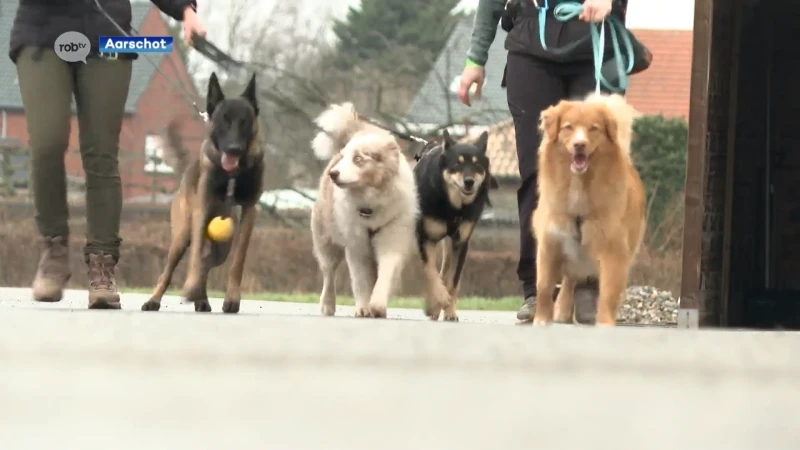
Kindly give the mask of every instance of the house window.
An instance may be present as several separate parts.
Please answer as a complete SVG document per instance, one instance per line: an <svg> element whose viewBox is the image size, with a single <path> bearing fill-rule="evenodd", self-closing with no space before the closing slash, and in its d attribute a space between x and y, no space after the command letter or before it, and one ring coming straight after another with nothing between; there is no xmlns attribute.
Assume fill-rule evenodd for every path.
<svg viewBox="0 0 800 450"><path fill-rule="evenodd" d="M145 138L145 164L144 168L146 173L173 173L173 169L165 162L164 157L163 144L160 136L152 134L147 134Z"/></svg>

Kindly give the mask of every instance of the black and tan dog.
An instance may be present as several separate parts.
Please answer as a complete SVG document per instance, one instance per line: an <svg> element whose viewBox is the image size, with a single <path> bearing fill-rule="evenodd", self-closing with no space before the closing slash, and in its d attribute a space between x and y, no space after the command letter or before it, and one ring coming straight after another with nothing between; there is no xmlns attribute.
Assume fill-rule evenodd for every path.
<svg viewBox="0 0 800 450"><path fill-rule="evenodd" d="M233 258L228 275L223 312L236 314L240 306L240 288L244 264L256 214L256 205L262 193L264 169L262 145L260 141L258 119L259 110L256 97L255 74L243 92L238 98L225 98L216 76L213 72L208 85L207 106L210 128L199 155L193 155L183 148L175 121L169 125L167 151L176 161L175 168L183 173L182 180L171 206L171 226L172 238L164 271L160 277L150 300L141 309L155 311L160 308L161 298L168 287L175 269L186 251L190 249L187 277L184 288L184 297L193 302L197 312L211 312L206 289L208 274L211 269L224 263L233 245ZM209 240L206 231L209 221L216 216L231 217L236 221L232 206L242 207L235 239L223 242ZM229 183L232 178L234 183L231 202L226 201Z"/></svg>
<svg viewBox="0 0 800 450"><path fill-rule="evenodd" d="M486 154L489 133L483 132L475 143L456 143L445 130L442 144L423 151L414 170L420 202L420 216L417 227L417 239L426 277L425 296L425 313L431 320L437 320L443 309L445 321L458 321L457 304L459 285L468 250L469 240L476 225L483 213L485 206L489 204L489 188L497 188L497 183L490 173L490 161ZM448 236L450 242L445 242L441 272L436 269L436 246Z"/></svg>

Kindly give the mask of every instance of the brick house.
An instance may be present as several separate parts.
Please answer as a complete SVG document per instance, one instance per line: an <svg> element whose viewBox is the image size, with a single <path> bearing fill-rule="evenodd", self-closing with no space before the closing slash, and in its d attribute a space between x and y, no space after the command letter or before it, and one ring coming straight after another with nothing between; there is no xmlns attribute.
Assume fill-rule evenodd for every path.
<svg viewBox="0 0 800 450"><path fill-rule="evenodd" d="M490 134L487 152L492 163L492 172L498 180L500 190L492 192L493 218L507 223L517 221L517 190L520 184L515 145L514 128L507 105L506 90L500 86L507 54L503 44L507 32L498 28L496 39L490 49L486 66L486 79L481 98L468 107L461 104L456 95L466 53L469 45L473 20L470 16L458 23L406 114L405 121L424 133L426 129L448 124L451 134L474 136L486 129ZM631 76L626 98L642 114L661 114L667 117L688 117L693 34L691 30L675 30L633 29L633 33L654 53L653 63L647 71Z"/></svg>
<svg viewBox="0 0 800 450"><path fill-rule="evenodd" d="M202 105L182 59L176 51L170 54L141 54L133 64L129 95L125 107L125 116L120 137L120 170L124 188L123 197L127 200L140 196L146 197L155 192L172 191L175 187L176 178L168 165L154 163L160 158L161 150L158 145L158 138L167 122L175 116L184 118L183 132L188 146L199 141L203 135L205 126L194 108L173 85L178 84ZM28 141L25 115L20 96L15 66L8 57L8 39L0 39L0 121L8 139L17 139L26 145ZM132 2L132 26L143 35L170 35L165 18L151 2ZM79 152L77 119L73 101L73 115L69 145L66 157L66 167L70 180L81 180L83 175ZM0 35L9 36L18 4L18 0L0 0ZM16 179L27 179L27 170L20 168ZM151 60L169 79L158 73L147 58ZM81 195L71 195L71 199L82 201Z"/></svg>

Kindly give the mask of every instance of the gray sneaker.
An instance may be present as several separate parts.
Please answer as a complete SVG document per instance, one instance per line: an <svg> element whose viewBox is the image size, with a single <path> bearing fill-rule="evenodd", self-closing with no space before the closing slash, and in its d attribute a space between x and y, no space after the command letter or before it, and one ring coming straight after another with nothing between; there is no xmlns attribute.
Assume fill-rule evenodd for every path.
<svg viewBox="0 0 800 450"><path fill-rule="evenodd" d="M535 314L535 305L536 297L532 296L526 298L518 311L517 316L518 321L525 323L526 322L532 322L533 318Z"/></svg>
<svg viewBox="0 0 800 450"><path fill-rule="evenodd" d="M531 296L526 298L518 311L517 316L518 321L522 323L527 323L532 322L535 315L536 296ZM556 286L553 296L554 300L558 296L561 287L560 284Z"/></svg>
<svg viewBox="0 0 800 450"><path fill-rule="evenodd" d="M584 325L595 325L597 309L597 304L599 293L599 286L598 281L590 280L576 286L574 294L574 323Z"/></svg>

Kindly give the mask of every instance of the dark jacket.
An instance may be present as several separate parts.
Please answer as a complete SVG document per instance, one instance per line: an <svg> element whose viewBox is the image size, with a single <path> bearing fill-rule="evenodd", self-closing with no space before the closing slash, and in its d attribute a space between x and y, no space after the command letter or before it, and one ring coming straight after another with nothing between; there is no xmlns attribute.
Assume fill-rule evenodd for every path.
<svg viewBox="0 0 800 450"><path fill-rule="evenodd" d="M99 48L98 41L99 36L124 36L117 27L102 14L93 0L20 0L11 33L9 55L13 62L21 50L27 46L53 49L57 38L66 31L77 31L87 36L91 43L93 53L97 53ZM126 33L130 34L132 17L130 0L97 0L108 14ZM183 11L188 6L196 7L196 0L151 0L155 5L166 14L179 21L183 20Z"/></svg>
<svg viewBox="0 0 800 450"><path fill-rule="evenodd" d="M520 15L513 21L513 27L506 37L505 48L510 52L529 54L537 58L559 62L576 62L591 61L593 57L592 45L590 37L590 23L575 19L565 22L558 21L553 15L553 11L559 0L549 0L550 8L546 16L545 33L545 41L550 51L542 48L539 32L538 11L533 5L531 0L523 0ZM628 0L613 0L611 13L624 23ZM567 46L580 40L582 44L566 54L559 54L551 50ZM606 51L608 55L611 50L612 41L607 30L605 35ZM543 4L544 0L538 0Z"/></svg>

